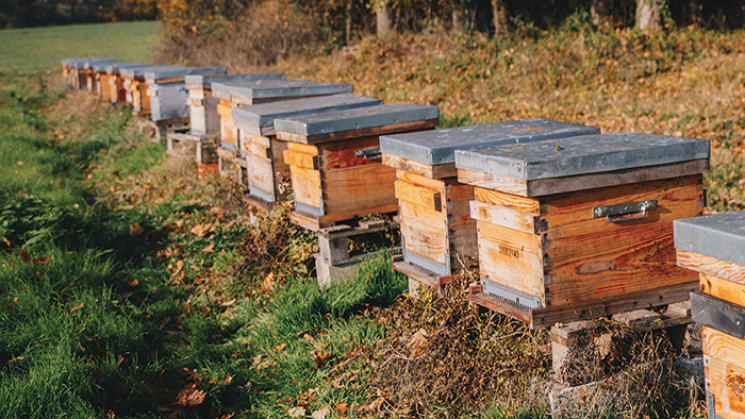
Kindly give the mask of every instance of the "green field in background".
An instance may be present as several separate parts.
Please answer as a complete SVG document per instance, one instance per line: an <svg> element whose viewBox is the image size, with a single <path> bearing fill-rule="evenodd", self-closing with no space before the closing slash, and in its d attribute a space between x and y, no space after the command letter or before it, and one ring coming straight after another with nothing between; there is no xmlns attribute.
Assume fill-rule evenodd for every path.
<svg viewBox="0 0 745 419"><path fill-rule="evenodd" d="M52 69L59 69L61 59L88 56L107 56L113 59L124 61L152 62L155 48L161 33L161 23L157 21L133 22L94 24L4 30L0 31L0 72L23 72Z"/></svg>

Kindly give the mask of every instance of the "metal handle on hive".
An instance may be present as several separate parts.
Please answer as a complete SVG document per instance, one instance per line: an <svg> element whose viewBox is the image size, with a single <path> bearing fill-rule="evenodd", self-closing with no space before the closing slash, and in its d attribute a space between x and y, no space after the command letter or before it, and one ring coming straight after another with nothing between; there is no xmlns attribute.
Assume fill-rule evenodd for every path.
<svg viewBox="0 0 745 419"><path fill-rule="evenodd" d="M657 200L648 200L646 201L642 201L630 203L618 204L609 206L597 207L593 209L593 218L605 217L607 221L616 223L641 219L645 218L648 210L652 210L657 208ZM627 217L616 217L636 213L638 212L643 212L640 215Z"/></svg>

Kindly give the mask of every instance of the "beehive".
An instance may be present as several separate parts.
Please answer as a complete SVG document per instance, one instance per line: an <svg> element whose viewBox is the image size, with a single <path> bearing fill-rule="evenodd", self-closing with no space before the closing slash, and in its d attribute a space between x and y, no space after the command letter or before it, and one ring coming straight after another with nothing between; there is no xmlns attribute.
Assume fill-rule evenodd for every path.
<svg viewBox="0 0 745 419"><path fill-rule="evenodd" d="M410 272L409 277L420 282L427 282L425 278L415 274L409 265L421 268L438 277L448 277L462 267L477 266L476 223L470 216L469 202L474 199L474 186L457 182L455 162L455 150L514 143L531 142L579 135L598 134L599 128L541 119L524 120L381 137L380 142L383 164L396 169L396 183L395 192L398 199L399 219L402 238L403 261L395 263L397 269Z"/></svg>
<svg viewBox="0 0 745 419"><path fill-rule="evenodd" d="M144 75L150 104L150 120L157 122L178 119L188 120L189 116L188 101L188 91L185 85L185 76L190 75L224 75L228 69L224 66L216 66L212 67L169 67L147 71ZM146 113L145 108L142 113Z"/></svg>
<svg viewBox="0 0 745 419"><path fill-rule="evenodd" d="M691 294L692 318L702 326L702 333L706 387L708 398L709 418L745 419L745 312L745 211L675 221L675 242L678 265L699 273L699 291Z"/></svg>
<svg viewBox="0 0 745 419"><path fill-rule="evenodd" d="M246 200L259 208L268 209L277 201L286 200L289 194L290 172L289 166L284 162L283 152L287 149L287 143L276 138L274 126L274 119L285 118L373 106L382 104L382 100L350 94L335 95L283 101L233 108L233 119L239 135L241 145L246 157L247 175L249 190Z"/></svg>
<svg viewBox="0 0 745 419"><path fill-rule="evenodd" d="M107 85L102 85L100 89L107 89L109 100L112 104L123 104L127 103L129 83L125 87L125 77L121 72L126 69L143 68L152 68L155 66L159 66L163 67L166 65L160 64L154 64L132 63L126 62L128 63L121 63L105 64L104 71L109 79Z"/></svg>
<svg viewBox="0 0 745 419"><path fill-rule="evenodd" d="M705 140L634 133L617 133L456 151L458 181L476 186L470 215L477 220L481 288L473 289L475 301L539 327L549 326L553 323L608 315L632 309L645 308L687 299L687 294L696 287L696 276L676 266L673 239L673 220L701 215L704 205L702 174L709 166L709 143Z"/></svg>
<svg viewBox="0 0 745 419"><path fill-rule="evenodd" d="M206 135L211 137L215 137L219 136L220 128L220 120L217 110L218 99L212 95L212 83L222 82L253 81L276 79L280 80L285 78L284 74L278 73L268 73L266 74L213 75L215 76L195 75L187 75L185 78L185 84L188 91L188 101L190 116L191 134L196 135Z"/></svg>
<svg viewBox="0 0 745 419"><path fill-rule="evenodd" d="M89 63L110 62L114 61L106 57L91 57L89 58L78 58L68 59L63 62L64 70L66 74L66 84L70 87L78 89L82 89L86 87L88 70L86 67Z"/></svg>
<svg viewBox="0 0 745 419"><path fill-rule="evenodd" d="M99 60L92 61L88 60L83 65L83 69L85 73L85 81L86 79L85 87L89 92L96 93L98 88L97 85L97 75L94 66L108 63L113 64L117 62L114 60Z"/></svg>
<svg viewBox="0 0 745 419"><path fill-rule="evenodd" d="M438 123L439 113L437 106L416 105L400 103L286 119L275 119L275 130L278 139L288 141L288 148L284 153L285 161L290 167L295 208L291 216L292 220L305 228L314 229L330 226L337 222L376 213L396 212L397 202L395 194L395 169L382 165L380 158L379 135L411 132L431 129Z"/></svg>
<svg viewBox="0 0 745 419"><path fill-rule="evenodd" d="M103 101L110 102L115 98L118 92L116 88L112 88L112 85L116 85L116 80L120 69L123 68L139 66L144 66L146 64L130 62L116 62L112 63L106 62L100 63L93 63L92 68L96 82L95 85L95 92Z"/></svg>
<svg viewBox="0 0 745 419"><path fill-rule="evenodd" d="M149 114L150 106L150 102L147 93L147 84L145 80L145 73L160 70L167 68L169 66L157 64L144 67L133 67L120 69L120 74L123 80L122 85L125 91L127 105L132 106L134 114Z"/></svg>
<svg viewBox="0 0 745 419"><path fill-rule="evenodd" d="M302 80L264 80L256 82L238 82L212 83L212 94L221 101L217 106L217 111L220 116L220 128L221 146L225 151L240 154L241 149L232 117L232 108L237 107L307 97L322 96L345 93L351 93L353 85L341 83L325 83Z"/></svg>

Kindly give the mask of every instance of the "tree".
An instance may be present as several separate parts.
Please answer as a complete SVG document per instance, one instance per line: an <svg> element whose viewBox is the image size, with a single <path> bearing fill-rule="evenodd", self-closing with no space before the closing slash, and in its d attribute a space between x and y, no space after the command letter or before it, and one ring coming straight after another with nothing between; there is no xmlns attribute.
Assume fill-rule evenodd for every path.
<svg viewBox="0 0 745 419"><path fill-rule="evenodd" d="M660 10L663 0L637 0L636 19L636 27L645 32L658 28L660 25Z"/></svg>
<svg viewBox="0 0 745 419"><path fill-rule="evenodd" d="M393 31L389 5L387 0L378 0L375 9L376 13L376 33L378 37L384 37L390 35Z"/></svg>
<svg viewBox="0 0 745 419"><path fill-rule="evenodd" d="M493 21L495 30L494 34L495 40L501 35L509 33L508 24L508 14L505 0L491 0L493 13Z"/></svg>

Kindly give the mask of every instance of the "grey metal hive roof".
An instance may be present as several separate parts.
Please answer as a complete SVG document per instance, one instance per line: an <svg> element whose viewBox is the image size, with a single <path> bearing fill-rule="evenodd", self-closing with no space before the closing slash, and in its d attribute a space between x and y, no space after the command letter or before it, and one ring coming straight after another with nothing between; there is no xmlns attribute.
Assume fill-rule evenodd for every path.
<svg viewBox="0 0 745 419"><path fill-rule="evenodd" d="M184 77L188 75L199 74L211 74L225 72L227 71L227 67L223 66L201 67L191 67L185 66L183 67L168 67L147 71L144 75L147 80L152 81L178 77Z"/></svg>
<svg viewBox="0 0 745 419"><path fill-rule="evenodd" d="M236 126L250 133L258 135L271 135L275 133L274 124L275 119L295 117L323 112L330 112L363 107L371 107L384 103L380 99L350 94L341 94L339 95L323 96L275 102L244 107L233 107L232 112Z"/></svg>
<svg viewBox="0 0 745 419"><path fill-rule="evenodd" d="M85 68L85 66L92 62L101 62L110 61L108 62L115 61L107 57L101 56L100 57L80 58L74 58L66 60L66 65L73 68L80 69Z"/></svg>
<svg viewBox="0 0 745 419"><path fill-rule="evenodd" d="M256 82L241 81L237 82L212 83L212 88L213 92L218 92L229 95L255 99L261 99L306 96L314 96L347 93L352 93L352 85L344 83L334 83L316 82L305 80L264 80Z"/></svg>
<svg viewBox="0 0 745 419"><path fill-rule="evenodd" d="M439 119L439 110L437 106L402 103L397 103L362 109L346 110L287 119L275 119L274 123L276 132L285 132L308 136L326 134L351 130L369 128L415 121Z"/></svg>
<svg viewBox="0 0 745 419"><path fill-rule="evenodd" d="M221 75L187 75L185 78L186 87L189 89L209 89L213 83L222 82L250 81L267 80L284 80L286 76L282 73L264 73L262 74L243 74Z"/></svg>
<svg viewBox="0 0 745 419"><path fill-rule="evenodd" d="M627 132L609 134L564 138L549 141L503 145L492 147L455 151L455 163L457 168L485 172L525 180L532 180L562 177L676 163L709 158L709 140Z"/></svg>
<svg viewBox="0 0 745 419"><path fill-rule="evenodd" d="M678 220L674 220L674 232L675 248L715 258L721 260L745 266L745 211L726 213Z"/></svg>
<svg viewBox="0 0 745 419"><path fill-rule="evenodd" d="M111 73L120 69L125 68L140 66L153 65L149 64L130 62L112 62L114 63L106 62L102 62L100 63L96 63L92 65L92 69L97 72L104 72Z"/></svg>
<svg viewBox="0 0 745 419"><path fill-rule="evenodd" d="M529 142L583 135L599 134L601 129L583 125L536 118L516 121L510 121L481 125L402 134L381 136L380 141L381 152L386 154L393 155L429 165L435 165L451 163L455 161L455 151L459 149L493 146L504 144Z"/></svg>
<svg viewBox="0 0 745 419"><path fill-rule="evenodd" d="M150 65L142 67L136 67L124 68L120 69L120 75L127 77L144 76L148 72L154 71L160 69L169 67L170 66L160 64L158 65L152 64L154 65Z"/></svg>

